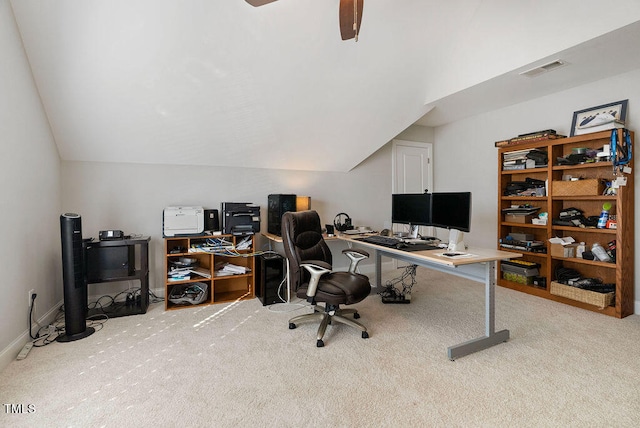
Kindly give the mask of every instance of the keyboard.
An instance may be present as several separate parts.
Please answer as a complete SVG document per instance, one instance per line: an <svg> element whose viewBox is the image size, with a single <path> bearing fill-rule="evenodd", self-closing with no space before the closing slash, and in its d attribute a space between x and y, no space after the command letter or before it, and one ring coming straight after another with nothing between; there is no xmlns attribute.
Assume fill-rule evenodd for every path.
<svg viewBox="0 0 640 428"><path fill-rule="evenodd" d="M369 243L383 246L388 247L395 247L401 242L398 238L389 237L378 235L374 235L362 238L358 238L358 240Z"/></svg>
<svg viewBox="0 0 640 428"><path fill-rule="evenodd" d="M369 243L391 248L396 248L399 244L403 244L401 249L408 251L419 251L432 250L441 249L438 246L429 244L427 242L421 243L403 243L403 241L397 238L381 236L379 235L373 235L366 237L360 238L356 238L357 240Z"/></svg>

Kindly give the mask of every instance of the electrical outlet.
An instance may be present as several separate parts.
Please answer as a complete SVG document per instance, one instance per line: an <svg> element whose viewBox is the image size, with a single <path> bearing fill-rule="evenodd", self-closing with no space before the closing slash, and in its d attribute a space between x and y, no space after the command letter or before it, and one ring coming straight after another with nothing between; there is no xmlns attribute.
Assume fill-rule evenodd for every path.
<svg viewBox="0 0 640 428"><path fill-rule="evenodd" d="M35 293L35 289L30 289L28 293L28 307L31 307L32 303L32 298Z"/></svg>

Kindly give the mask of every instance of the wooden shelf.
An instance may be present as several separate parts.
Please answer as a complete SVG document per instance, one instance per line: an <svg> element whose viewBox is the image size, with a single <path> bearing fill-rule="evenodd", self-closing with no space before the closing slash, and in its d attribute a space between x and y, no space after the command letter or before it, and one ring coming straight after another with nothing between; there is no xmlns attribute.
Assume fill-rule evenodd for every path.
<svg viewBox="0 0 640 428"><path fill-rule="evenodd" d="M529 204L540 207L540 212L548 212L548 225L524 224L504 221L503 214L498 219L498 239L502 239L512 232L524 232L534 235L535 239L548 243L548 239L554 237L573 237L578 242L586 242L588 251L596 241L606 248L609 242L616 241L616 263L608 263L577 258L555 257L545 253L535 253L504 248L499 249L521 253L522 259L540 264L539 282L547 284L543 287L523 284L504 279L500 273L497 281L498 285L566 304L619 318L634 314L634 172L626 174L627 184L618 188L616 195L553 195L553 182L562 179L564 175L610 181L614 179L612 162L598 162L573 165L553 165L557 158L571 154L574 148L584 148L598 150L610 142L611 130L573 137L535 142L498 148L498 212L515 204ZM599 278L605 283L615 283L616 291L613 304L605 309L550 293L550 283L555 280L556 268L566 266L577 271L585 278ZM603 202L610 202L613 206L610 214L616 214L617 229L600 229L553 225L553 219L558 218L561 211L573 207L583 211L585 217L599 216ZM535 149L547 152L550 164L542 168L502 171L503 154L524 149ZM504 192L511 181L523 181L526 176L547 182L547 196L505 196ZM631 131L631 140L633 145L634 135Z"/></svg>
<svg viewBox="0 0 640 428"><path fill-rule="evenodd" d="M214 236L201 236L177 237L165 237L165 271L167 275L165 279L165 310L172 310L254 298L255 294L254 280L255 264L253 253L255 246L255 238L251 237L250 248L245 250L235 250L235 245L244 238L231 235L224 235ZM202 302L195 304L184 304L174 303L169 300L173 287L180 285L200 283L206 284L208 288L206 297ZM172 260L182 258L197 258L199 268L204 270L205 277L191 272L191 278L177 281L170 280L168 274ZM216 267L226 262L248 268L248 273L216 276ZM222 246L214 250L197 249L209 240L222 239L230 243L225 251Z"/></svg>

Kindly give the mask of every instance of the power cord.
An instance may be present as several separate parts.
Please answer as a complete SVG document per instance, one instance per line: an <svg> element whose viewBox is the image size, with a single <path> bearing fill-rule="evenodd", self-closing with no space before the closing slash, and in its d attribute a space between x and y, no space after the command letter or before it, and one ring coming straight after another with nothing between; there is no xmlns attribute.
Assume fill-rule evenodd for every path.
<svg viewBox="0 0 640 428"><path fill-rule="evenodd" d="M37 293L33 293L31 296L31 301L29 311L29 334L31 338L31 339L35 340L38 336L34 337L32 332L33 326L32 327L33 317L33 311L35 304L35 300L37 296ZM37 323L39 327L39 325L36 320L36 325Z"/></svg>

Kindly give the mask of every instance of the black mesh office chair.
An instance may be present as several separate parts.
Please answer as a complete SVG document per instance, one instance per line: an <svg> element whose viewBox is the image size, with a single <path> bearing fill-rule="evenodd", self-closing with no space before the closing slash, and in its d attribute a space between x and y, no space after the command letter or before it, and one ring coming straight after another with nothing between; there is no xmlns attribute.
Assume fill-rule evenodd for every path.
<svg viewBox="0 0 640 428"><path fill-rule="evenodd" d="M352 314L355 319L360 317L356 309L341 309L339 305L348 305L358 303L369 295L371 288L368 278L356 272L357 263L369 256L367 252L356 249L346 249L342 251L350 260L349 272L332 272L332 254L322 236L320 219L316 211L286 212L282 218L282 235L285 253L289 264L289 277L298 297L305 299L313 305L314 313L293 317L289 322L289 329L296 329L296 323L309 320L320 320L316 345L320 347L324 346L323 338L327 325L334 321L360 329L362 338L370 337L365 326L343 315ZM324 307L317 304L324 303Z"/></svg>

